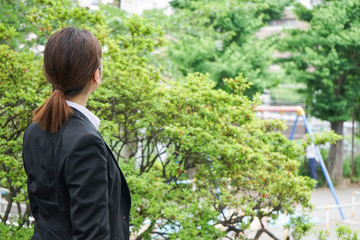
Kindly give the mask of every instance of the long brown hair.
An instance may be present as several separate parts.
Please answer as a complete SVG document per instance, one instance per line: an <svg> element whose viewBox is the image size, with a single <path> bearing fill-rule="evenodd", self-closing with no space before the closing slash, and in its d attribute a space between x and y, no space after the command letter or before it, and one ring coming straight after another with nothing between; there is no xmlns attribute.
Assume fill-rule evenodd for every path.
<svg viewBox="0 0 360 240"><path fill-rule="evenodd" d="M101 64L101 47L98 41L93 34L86 30L82 30L72 27L68 27L60 30L53 34L48 41L45 47L44 56L44 73L48 81L53 87L53 93L42 106L34 111L33 121L37 122L43 130L53 133L57 132L60 127L67 121L72 113L71 109L66 102L66 97L75 96L81 92L89 81L93 78L94 74Z"/></svg>

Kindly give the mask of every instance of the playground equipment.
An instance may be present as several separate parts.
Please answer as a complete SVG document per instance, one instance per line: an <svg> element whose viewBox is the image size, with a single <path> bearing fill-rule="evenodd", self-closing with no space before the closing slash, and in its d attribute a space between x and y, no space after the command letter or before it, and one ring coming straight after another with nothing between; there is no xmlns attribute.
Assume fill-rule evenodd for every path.
<svg viewBox="0 0 360 240"><path fill-rule="evenodd" d="M278 112L282 113L287 112L293 112L297 113L295 121L290 135L289 140L292 140L295 132L296 127L299 117L302 117L305 127L306 131L312 140L313 140L312 132L306 118L305 112L301 106L260 106L256 108L256 111L261 112ZM334 187L326 167L317 145L315 145L315 151L317 156L319 160L320 166L325 177L327 183L331 191L338 208L341 216L344 221L346 219L345 218L337 197Z"/></svg>
<svg viewBox="0 0 360 240"><path fill-rule="evenodd" d="M359 204L356 204L356 196L360 196L360 192L356 191L355 190L352 194L352 218L354 217L355 207L357 205Z"/></svg>
<svg viewBox="0 0 360 240"><path fill-rule="evenodd" d="M358 191L353 191L352 194L352 203L350 204L332 205L320 206L315 209L320 210L326 210L326 230L329 230L330 218L330 210L340 207L345 208L351 208L351 218L354 218L355 214L355 209L356 207L360 207L360 202L356 202L356 197L358 197L360 196L360 192Z"/></svg>

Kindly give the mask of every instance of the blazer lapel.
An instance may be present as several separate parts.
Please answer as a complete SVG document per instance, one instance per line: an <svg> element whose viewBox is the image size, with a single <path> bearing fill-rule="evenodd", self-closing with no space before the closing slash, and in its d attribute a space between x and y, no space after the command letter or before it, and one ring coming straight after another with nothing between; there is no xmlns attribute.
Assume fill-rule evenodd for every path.
<svg viewBox="0 0 360 240"><path fill-rule="evenodd" d="M121 176L122 182L126 183L127 192L129 192L128 186L127 185L126 180L121 170L117 161L110 148L106 142L103 138L102 136L91 122L87 117L78 110L74 108L73 107L74 113L74 115L73 116L80 119L86 123L88 125L94 129L99 135L102 139L106 146L107 150L110 154L110 156L114 162L117 167L117 168L119 171ZM130 197L130 192L129 195Z"/></svg>
<svg viewBox="0 0 360 240"><path fill-rule="evenodd" d="M111 157L116 164L117 167L121 173L123 173L122 172L116 160L116 159L107 143L106 142L98 131L88 118L78 110L74 108L72 108L74 111L74 117L76 117L80 119L86 123L88 125L89 125L97 132L104 142L106 146L109 153L110 153Z"/></svg>

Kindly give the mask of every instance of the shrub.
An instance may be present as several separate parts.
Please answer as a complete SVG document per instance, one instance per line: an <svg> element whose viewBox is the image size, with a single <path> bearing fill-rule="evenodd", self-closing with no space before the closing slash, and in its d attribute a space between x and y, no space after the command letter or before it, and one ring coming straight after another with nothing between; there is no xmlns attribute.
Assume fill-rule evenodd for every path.
<svg viewBox="0 0 360 240"><path fill-rule="evenodd" d="M354 230L354 231L348 226L341 225L337 225L336 233L338 238L342 240L358 240L359 238L359 232Z"/></svg>
<svg viewBox="0 0 360 240"><path fill-rule="evenodd" d="M144 19L135 16L124 19L119 23L127 34L113 36L102 15L83 9L66 7L62 1L41 1L42 5L30 11L29 20L39 28L37 34L45 37L68 24L92 30L103 45L103 84L88 101L89 108L103 120L100 130L113 152L126 176L132 196L131 221L132 234L139 239L218 239L227 236L233 239L241 238L253 222L259 220L262 226L257 233L258 238L264 233L272 235L263 225L270 218L275 219L284 212L293 214L297 205L301 205L306 211L310 206L310 193L315 184L309 178L297 175L299 164L296 160L302 153L302 148L275 130L285 128L283 122L257 119L253 110L260 102L257 94L252 101L243 94L250 84L242 75L224 81L232 93L214 89L214 84L207 75L197 74L188 75L181 83L163 78L159 69L148 63L147 56L156 48L164 44L164 35L162 30L147 23ZM0 71L1 89L0 101L7 101L13 104L2 109L1 125L8 122L12 125L2 129L0 170L1 184L10 187L11 200L22 201L27 200L25 178L21 160L21 136L31 117L30 112L50 94L49 86L45 86L41 71L41 58L35 57L30 52L18 53L12 50L8 59L7 46L0 45L0 56L6 61L0 65L5 71ZM24 82L19 86L15 86L17 78L11 76L16 71ZM305 232L307 228L295 227L300 221L294 221L294 228ZM13 142L7 140L16 129ZM9 66L15 66L14 71L9 71ZM185 182L193 182L196 188L191 185ZM10 184L15 184L15 188L11 188ZM19 87L27 87L26 91Z"/></svg>
<svg viewBox="0 0 360 240"><path fill-rule="evenodd" d="M32 228L28 228L16 226L11 224L5 225L4 223L0 222L0 239L5 240L30 240L33 234L33 230Z"/></svg>
<svg viewBox="0 0 360 240"><path fill-rule="evenodd" d="M358 155L354 157L354 171L353 180L355 181L360 179L360 155ZM352 158L348 157L344 159L343 171L344 177L346 177L350 178L351 176L351 159Z"/></svg>

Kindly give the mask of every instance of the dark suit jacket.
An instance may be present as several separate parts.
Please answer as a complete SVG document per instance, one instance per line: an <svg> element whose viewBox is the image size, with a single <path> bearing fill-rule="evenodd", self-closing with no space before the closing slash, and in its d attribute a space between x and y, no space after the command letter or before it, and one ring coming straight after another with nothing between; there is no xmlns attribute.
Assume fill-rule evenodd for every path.
<svg viewBox="0 0 360 240"><path fill-rule="evenodd" d="M129 190L125 179L111 151L99 133L87 118L74 108L74 114L67 123L60 128L58 132L53 134L42 131L37 123L30 124L25 133L23 144L23 155L24 165L28 178L28 190L32 212L35 219L35 226L33 239L46 240L66 240L70 239L103 240L118 240L129 239L129 214L131 203Z"/></svg>

